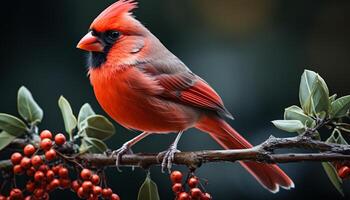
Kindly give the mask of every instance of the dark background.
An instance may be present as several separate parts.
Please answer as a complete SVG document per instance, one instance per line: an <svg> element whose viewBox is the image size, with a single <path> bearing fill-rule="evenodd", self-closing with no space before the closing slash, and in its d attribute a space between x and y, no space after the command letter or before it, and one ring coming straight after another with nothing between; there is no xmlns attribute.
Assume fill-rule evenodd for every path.
<svg viewBox="0 0 350 200"><path fill-rule="evenodd" d="M281 118L285 107L298 103L298 90L300 76L305 68L319 72L327 82L332 92L341 95L349 94L350 72L349 67L350 1L284 1L262 0L223 0L219 1L205 0L178 1L142 0L135 14L168 48L180 58L196 73L208 81L221 95L227 107L234 115L237 120L229 122L254 144L262 142L271 134L278 136L291 136L274 128L269 121ZM0 70L1 112L16 114L16 91L22 84L28 87L45 112L45 116L40 128L63 131L63 123L57 104L58 97L62 94L70 101L76 114L82 104L89 102L98 113L105 114L96 102L88 80L84 53L75 48L78 41L86 32L93 19L114 0L67 0L51 1L37 0L35 1L5 1L1 3L0 60ZM282 191L277 194L271 194L263 189L254 179L237 164L225 163L216 163L203 166L197 172L200 177L209 179L208 191L217 199L279 199L340 198L323 171L320 163L307 163L285 164L280 166L295 180L296 188L292 191ZM137 191L145 176L144 171L137 169L133 172L129 169L124 169L122 174L113 169L108 170L110 186L125 200L136 199ZM220 147L206 135L194 130L186 132L180 143L180 150L218 149ZM174 134L169 135L151 136L135 146L134 151L158 152L167 148L174 138ZM161 174L159 168L155 166L152 170L153 179L158 183L161 199L172 199L171 186L167 175ZM116 124L118 128L117 133L108 143L111 148L116 149L123 143L137 134L129 131ZM53 199L60 199L65 196L70 199L77 198L67 191L54 193ZM345 190L350 188L348 183Z"/></svg>

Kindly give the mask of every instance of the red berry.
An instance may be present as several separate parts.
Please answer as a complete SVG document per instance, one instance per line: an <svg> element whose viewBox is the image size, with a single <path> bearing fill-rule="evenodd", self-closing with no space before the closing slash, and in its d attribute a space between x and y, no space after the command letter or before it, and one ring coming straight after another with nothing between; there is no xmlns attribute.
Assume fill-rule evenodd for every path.
<svg viewBox="0 0 350 200"><path fill-rule="evenodd" d="M68 169L64 167L61 167L58 172L59 176L62 178L67 178L69 174Z"/></svg>
<svg viewBox="0 0 350 200"><path fill-rule="evenodd" d="M79 198L84 199L88 197L88 194L84 191L82 187L79 187L78 191L77 189L77 194Z"/></svg>
<svg viewBox="0 0 350 200"><path fill-rule="evenodd" d="M93 189L93 194L97 196L101 195L102 191L102 188L99 186L94 186Z"/></svg>
<svg viewBox="0 0 350 200"><path fill-rule="evenodd" d="M338 170L338 174L340 178L344 179L348 177L349 177L350 173L350 168L348 166L344 166L342 167Z"/></svg>
<svg viewBox="0 0 350 200"><path fill-rule="evenodd" d="M31 164L35 167L36 167L40 166L43 162L42 158L38 155L34 155L36 156L33 156L31 160Z"/></svg>
<svg viewBox="0 0 350 200"><path fill-rule="evenodd" d="M26 172L27 176L31 177L34 176L34 175L36 171L34 167L30 167L29 170L28 168Z"/></svg>
<svg viewBox="0 0 350 200"><path fill-rule="evenodd" d="M190 195L188 194L189 193L183 192L179 194L178 199L179 200L190 200Z"/></svg>
<svg viewBox="0 0 350 200"><path fill-rule="evenodd" d="M117 194L113 193L110 198L110 200L120 200L119 196Z"/></svg>
<svg viewBox="0 0 350 200"><path fill-rule="evenodd" d="M197 187L197 186L199 182L198 178L196 177L191 177L188 181L188 185L190 188L194 188Z"/></svg>
<svg viewBox="0 0 350 200"><path fill-rule="evenodd" d="M85 181L82 183L82 187L85 192L89 192L92 191L93 187L93 185L91 181Z"/></svg>
<svg viewBox="0 0 350 200"><path fill-rule="evenodd" d="M46 191L46 193L44 193L43 197L40 199L45 200L49 200L49 195Z"/></svg>
<svg viewBox="0 0 350 200"><path fill-rule="evenodd" d="M54 190L60 186L60 181L58 179L54 179L50 182L49 186L51 190Z"/></svg>
<svg viewBox="0 0 350 200"><path fill-rule="evenodd" d="M75 192L77 192L80 186L79 182L76 180L74 181L73 181L71 185L71 189Z"/></svg>
<svg viewBox="0 0 350 200"><path fill-rule="evenodd" d="M210 194L208 193L204 193L201 198L201 200L211 200L212 198Z"/></svg>
<svg viewBox="0 0 350 200"><path fill-rule="evenodd" d="M35 147L31 144L29 144L25 146L24 149L24 155L28 156L28 157L32 156L35 152L36 151Z"/></svg>
<svg viewBox="0 0 350 200"><path fill-rule="evenodd" d="M91 176L91 181L94 185L98 185L100 182L100 177L97 175L95 174Z"/></svg>
<svg viewBox="0 0 350 200"><path fill-rule="evenodd" d="M45 176L43 172L42 171L39 171L35 172L34 177L34 179L36 182L40 182L44 180Z"/></svg>
<svg viewBox="0 0 350 200"><path fill-rule="evenodd" d="M66 137L62 134L60 133L56 135L55 138L55 143L58 145L63 145L66 141Z"/></svg>
<svg viewBox="0 0 350 200"><path fill-rule="evenodd" d="M11 190L10 195L10 199L13 200L22 200L23 198L23 194L21 190L16 188L15 188Z"/></svg>
<svg viewBox="0 0 350 200"><path fill-rule="evenodd" d="M55 165L57 166L53 166L52 169L56 175L57 174L59 173L59 169L63 166L61 165Z"/></svg>
<svg viewBox="0 0 350 200"><path fill-rule="evenodd" d="M28 181L26 185L26 189L30 192L33 192L35 189L35 183L31 181Z"/></svg>
<svg viewBox="0 0 350 200"><path fill-rule="evenodd" d="M31 160L27 157L23 157L20 163L20 164L23 169L27 169L30 168L31 164Z"/></svg>
<svg viewBox="0 0 350 200"><path fill-rule="evenodd" d="M181 183L183 175L182 174L180 171L173 171L170 176L171 181L174 183Z"/></svg>
<svg viewBox="0 0 350 200"><path fill-rule="evenodd" d="M0 195L0 200L5 200L8 199L4 196Z"/></svg>
<svg viewBox="0 0 350 200"><path fill-rule="evenodd" d="M56 151L53 149L48 150L46 153L45 151L45 156L46 160L50 161L53 160L56 156Z"/></svg>
<svg viewBox="0 0 350 200"><path fill-rule="evenodd" d="M191 196L191 197L196 198L200 198L202 195L202 191L198 188L192 188L190 192Z"/></svg>
<svg viewBox="0 0 350 200"><path fill-rule="evenodd" d="M52 139L52 134L49 130L45 130L41 132L40 135L41 140L46 139Z"/></svg>
<svg viewBox="0 0 350 200"><path fill-rule="evenodd" d="M13 170L14 174L19 175L23 173L23 167L22 169L21 165L15 165L13 168Z"/></svg>
<svg viewBox="0 0 350 200"><path fill-rule="evenodd" d="M69 188L71 184L71 180L67 178L62 178L64 179L60 179L60 187L63 189Z"/></svg>
<svg viewBox="0 0 350 200"><path fill-rule="evenodd" d="M180 183L176 183L172 186L172 190L174 193L178 193L181 192L183 188L182 189L182 184Z"/></svg>
<svg viewBox="0 0 350 200"><path fill-rule="evenodd" d="M11 157L11 161L13 165L20 164L21 161L23 157L20 153L16 152L12 154Z"/></svg>
<svg viewBox="0 0 350 200"><path fill-rule="evenodd" d="M95 194L90 194L90 198L89 196L88 200L98 200L98 196L94 195Z"/></svg>
<svg viewBox="0 0 350 200"><path fill-rule="evenodd" d="M42 173L46 173L50 168L49 169L48 165L44 164L40 166L38 170L44 172Z"/></svg>
<svg viewBox="0 0 350 200"><path fill-rule="evenodd" d="M46 151L49 150L52 146L52 141L50 139L46 138L44 138L40 143L41 150L42 149Z"/></svg>
<svg viewBox="0 0 350 200"><path fill-rule="evenodd" d="M41 188L39 188L35 190L34 193L33 193L36 198L40 198L40 199L44 196L45 192L45 190Z"/></svg>
<svg viewBox="0 0 350 200"><path fill-rule="evenodd" d="M46 173L47 182L48 180L49 182L53 180L55 176L55 174L52 170L48 170Z"/></svg>
<svg viewBox="0 0 350 200"><path fill-rule="evenodd" d="M102 197L107 199L111 197L110 196L114 193L113 192L110 188L106 188L102 190Z"/></svg>
<svg viewBox="0 0 350 200"><path fill-rule="evenodd" d="M92 175L92 172L88 169L83 169L80 174L81 178L84 180L89 180Z"/></svg>

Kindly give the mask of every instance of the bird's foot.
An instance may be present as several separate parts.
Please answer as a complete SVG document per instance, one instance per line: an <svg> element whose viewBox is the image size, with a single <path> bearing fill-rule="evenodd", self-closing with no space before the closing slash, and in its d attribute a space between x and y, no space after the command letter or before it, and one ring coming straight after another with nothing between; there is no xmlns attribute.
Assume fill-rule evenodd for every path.
<svg viewBox="0 0 350 200"><path fill-rule="evenodd" d="M172 144L167 151L160 152L157 157L159 157L163 156L162 164L161 165L162 173L166 172L165 171L166 168L170 174L171 170L174 159L176 153L181 152L177 149L177 145Z"/></svg>
<svg viewBox="0 0 350 200"><path fill-rule="evenodd" d="M120 167L119 169L121 158L122 156L126 154L133 154L133 152L130 147L128 143L124 143L122 147L118 149L113 151L111 155L112 157L115 156L116 156L116 166L118 171L121 172Z"/></svg>

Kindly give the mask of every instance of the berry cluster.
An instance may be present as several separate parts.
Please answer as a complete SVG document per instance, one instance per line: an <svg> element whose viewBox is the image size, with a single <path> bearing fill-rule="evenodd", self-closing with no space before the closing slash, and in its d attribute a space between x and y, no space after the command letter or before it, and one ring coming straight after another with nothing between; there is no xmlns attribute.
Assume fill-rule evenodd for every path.
<svg viewBox="0 0 350 200"><path fill-rule="evenodd" d="M111 188L102 188L100 185L100 178L97 174L93 174L89 169L83 169L80 173L80 179L73 181L71 187L73 191L77 193L78 197L82 199L97 200L101 197L105 199L114 200L120 200L119 196L113 192Z"/></svg>
<svg viewBox="0 0 350 200"><path fill-rule="evenodd" d="M73 181L70 177L69 166L64 160L63 155L59 152L57 148L65 144L67 140L63 134L57 134L54 138L51 132L47 130L41 132L40 137L40 142L37 148L31 144L26 145L23 149L23 153L16 152L11 155L11 161L13 165L13 175L21 175L25 174L27 182L24 191L16 187L11 190L9 196L7 197L0 195L0 200L49 200L49 193L57 189L70 189L77 193L78 197L82 199L97 200L101 197L104 199L116 200L120 200L119 196L113 192L110 188L102 188L100 176L85 168L81 170L77 179Z"/></svg>
<svg viewBox="0 0 350 200"><path fill-rule="evenodd" d="M11 155L11 161L13 165L13 170L14 174L19 175L25 172L29 176L37 169L43 166L44 160L49 162L56 158L56 151L52 148L54 144L58 146L65 144L66 140L65 136L61 133L56 135L53 143L52 138L52 133L46 130L40 133L40 138L41 140L39 145L40 147L38 150L34 145L30 144L26 145L23 150L23 155L17 151ZM44 156L37 155L40 150L44 151Z"/></svg>
<svg viewBox="0 0 350 200"><path fill-rule="evenodd" d="M172 189L176 196L175 200L211 200L212 198L210 194L202 191L199 187L200 183L199 179L191 173L191 174L187 179L184 184L182 183L183 179L183 174L179 171L174 171L170 174L170 178L173 184ZM186 191L186 184L188 185L189 191Z"/></svg>

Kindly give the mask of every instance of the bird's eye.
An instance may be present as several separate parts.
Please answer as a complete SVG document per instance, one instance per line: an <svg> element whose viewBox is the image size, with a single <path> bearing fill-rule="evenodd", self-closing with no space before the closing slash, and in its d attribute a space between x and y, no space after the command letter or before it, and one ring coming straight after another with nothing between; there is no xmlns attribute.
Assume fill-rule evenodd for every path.
<svg viewBox="0 0 350 200"><path fill-rule="evenodd" d="M114 41L118 39L120 35L120 33L116 31L112 31L108 32L108 35L109 39L114 40Z"/></svg>
<svg viewBox="0 0 350 200"><path fill-rule="evenodd" d="M97 36L98 34L98 32L93 29L92 28L91 33L93 36Z"/></svg>

